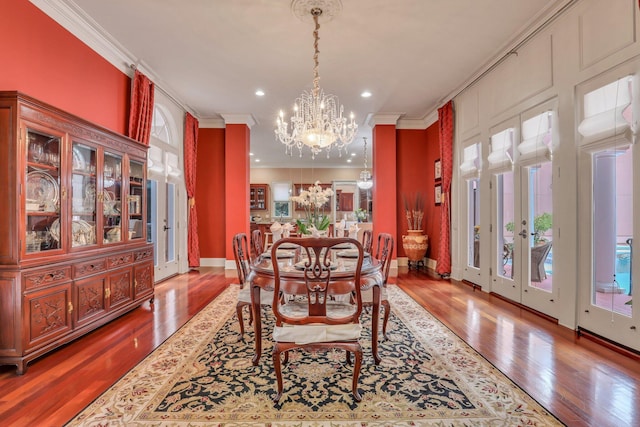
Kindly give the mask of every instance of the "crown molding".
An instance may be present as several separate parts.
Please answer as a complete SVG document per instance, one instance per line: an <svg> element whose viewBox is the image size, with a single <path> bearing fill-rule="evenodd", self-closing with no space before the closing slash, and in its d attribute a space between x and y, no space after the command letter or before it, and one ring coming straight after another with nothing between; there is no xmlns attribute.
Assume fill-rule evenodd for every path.
<svg viewBox="0 0 640 427"><path fill-rule="evenodd" d="M222 118L224 119L225 125L232 124L245 124L250 128L257 123L255 119L251 114L233 114L221 113Z"/></svg>
<svg viewBox="0 0 640 427"><path fill-rule="evenodd" d="M199 119L199 128L225 128L226 126L224 119L220 118L207 118L203 119Z"/></svg>
<svg viewBox="0 0 640 427"><path fill-rule="evenodd" d="M369 126L373 127L377 125L396 125L400 117L404 115L404 113L379 113L377 114L369 113L365 121Z"/></svg>

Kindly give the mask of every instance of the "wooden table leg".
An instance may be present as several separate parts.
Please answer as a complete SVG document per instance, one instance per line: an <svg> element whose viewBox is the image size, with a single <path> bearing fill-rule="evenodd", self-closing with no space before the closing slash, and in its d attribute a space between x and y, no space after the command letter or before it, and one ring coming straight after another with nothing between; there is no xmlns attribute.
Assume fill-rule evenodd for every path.
<svg viewBox="0 0 640 427"><path fill-rule="evenodd" d="M381 362L381 358L378 354L378 324L379 320L380 308L381 291L380 286L374 284L373 289L373 302L372 325L372 353L374 360L375 364L377 365Z"/></svg>
<svg viewBox="0 0 640 427"><path fill-rule="evenodd" d="M255 354L252 360L253 365L258 365L261 354L261 319L260 292L261 288L258 286L251 286L251 297L252 303L251 308L253 311L254 337L255 341Z"/></svg>

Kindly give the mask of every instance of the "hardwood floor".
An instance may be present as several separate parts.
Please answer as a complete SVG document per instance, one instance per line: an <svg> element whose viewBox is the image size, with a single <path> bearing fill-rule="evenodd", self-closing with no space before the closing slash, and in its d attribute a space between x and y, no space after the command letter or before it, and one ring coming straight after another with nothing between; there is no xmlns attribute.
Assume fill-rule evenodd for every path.
<svg viewBox="0 0 640 427"><path fill-rule="evenodd" d="M635 360L612 351L509 303L458 282L432 279L425 273L401 269L395 282L516 383L569 426L640 426L640 364ZM149 307L148 303L88 335L32 363L24 376L16 376L14 367L0 367L0 426L58 426L64 424L163 342L233 281L222 269L204 268L199 272L195 271L169 280L157 286L154 307Z"/></svg>

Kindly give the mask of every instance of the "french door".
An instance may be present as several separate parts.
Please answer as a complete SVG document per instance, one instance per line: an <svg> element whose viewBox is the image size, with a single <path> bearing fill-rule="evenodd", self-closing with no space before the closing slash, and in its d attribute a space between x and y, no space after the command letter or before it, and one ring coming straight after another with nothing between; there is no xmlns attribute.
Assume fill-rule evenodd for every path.
<svg viewBox="0 0 640 427"><path fill-rule="evenodd" d="M637 281L640 264L637 247L635 251L633 243L639 241L635 235L640 227L637 211L640 205L640 196L635 189L640 188L639 175L633 171L640 170L640 150L628 143L626 145L616 144L601 146L581 154L581 191L579 241L581 249L579 267L579 327L636 350L640 350L639 324L640 312L637 305L633 305L633 296L638 302Z"/></svg>
<svg viewBox="0 0 640 427"><path fill-rule="evenodd" d="M537 164L519 167L494 175L492 186L492 222L495 226L492 236L491 263L492 291L553 317L557 317L555 302L558 292L553 280L553 239L552 164L551 161Z"/></svg>
<svg viewBox="0 0 640 427"><path fill-rule="evenodd" d="M178 274L179 270L178 257L178 233L176 216L179 196L178 187L175 183L162 177L157 177L151 172L148 181L148 209L147 216L148 220L147 229L148 240L154 243L154 258L155 280L159 281Z"/></svg>

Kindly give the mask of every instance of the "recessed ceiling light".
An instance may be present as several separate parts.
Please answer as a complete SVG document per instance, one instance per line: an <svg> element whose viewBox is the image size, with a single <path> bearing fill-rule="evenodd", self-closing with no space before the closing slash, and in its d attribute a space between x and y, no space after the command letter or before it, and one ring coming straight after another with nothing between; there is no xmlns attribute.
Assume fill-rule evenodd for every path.
<svg viewBox="0 0 640 427"><path fill-rule="evenodd" d="M357 154L354 152L352 152L351 155L353 157L355 157Z"/></svg>
<svg viewBox="0 0 640 427"><path fill-rule="evenodd" d="M249 155L252 156L255 154L252 152L250 152Z"/></svg>
<svg viewBox="0 0 640 427"><path fill-rule="evenodd" d="M348 160L347 158L347 163L351 163L352 161L353 160L349 158Z"/></svg>
<svg viewBox="0 0 640 427"><path fill-rule="evenodd" d="M361 97L366 98L373 96L371 95L373 94L369 91L364 91L361 93Z"/></svg>
<svg viewBox="0 0 640 427"><path fill-rule="evenodd" d="M257 91L256 89L255 95L258 96L264 96L265 94L265 92L263 90L259 89Z"/></svg>
<svg viewBox="0 0 640 427"><path fill-rule="evenodd" d="M255 159L255 162L260 162L260 159Z"/></svg>

